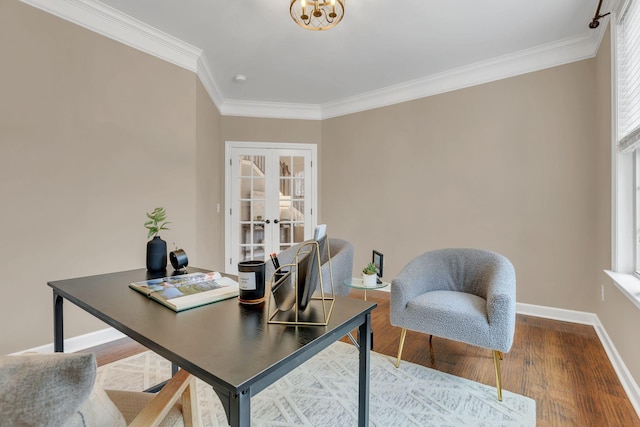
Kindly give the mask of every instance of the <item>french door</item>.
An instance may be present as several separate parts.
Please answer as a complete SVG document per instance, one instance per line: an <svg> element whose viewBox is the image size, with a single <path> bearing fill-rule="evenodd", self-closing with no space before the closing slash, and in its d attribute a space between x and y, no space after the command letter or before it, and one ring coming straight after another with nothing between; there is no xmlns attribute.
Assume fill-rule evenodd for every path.
<svg viewBox="0 0 640 427"><path fill-rule="evenodd" d="M227 273L237 274L237 265L239 261L268 259L269 254L278 252L312 237L313 230L316 224L315 215L317 199L316 192L317 175L314 168L316 153L316 146L312 144L288 144L227 142L225 147L226 155L226 209L225 216Z"/></svg>

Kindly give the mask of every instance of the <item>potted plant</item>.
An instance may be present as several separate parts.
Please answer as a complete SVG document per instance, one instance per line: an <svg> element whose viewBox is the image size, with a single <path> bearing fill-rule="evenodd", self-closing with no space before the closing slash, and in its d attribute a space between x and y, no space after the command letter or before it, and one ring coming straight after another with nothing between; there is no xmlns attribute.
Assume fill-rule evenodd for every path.
<svg viewBox="0 0 640 427"><path fill-rule="evenodd" d="M376 269L374 263L369 263L362 271L362 276L363 286L375 287L377 283L377 278Z"/></svg>
<svg viewBox="0 0 640 427"><path fill-rule="evenodd" d="M161 239L158 233L162 230L168 230L166 218L167 218L165 210L163 207L157 207L150 213L145 213L148 219L144 225L148 230L148 238L154 237L147 242L147 246L146 263L148 271L161 271L166 269L167 261L167 246L165 241Z"/></svg>

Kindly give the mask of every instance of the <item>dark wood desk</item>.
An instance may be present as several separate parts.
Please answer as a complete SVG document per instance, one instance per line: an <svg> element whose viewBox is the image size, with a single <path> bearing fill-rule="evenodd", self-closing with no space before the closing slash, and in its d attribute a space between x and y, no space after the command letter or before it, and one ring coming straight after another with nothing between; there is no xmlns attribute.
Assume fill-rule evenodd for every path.
<svg viewBox="0 0 640 427"><path fill-rule="evenodd" d="M357 327L360 342L359 359L359 426L369 426L369 384L371 313L377 304L344 297L336 297L334 309L328 326L287 326L267 323L268 314L266 304L251 306L240 305L236 298L177 313L128 288L129 283L150 278L144 269L49 282L49 286L53 289L54 311L54 351L63 352L63 300L66 299L170 361L210 384L221 399L231 426L250 426L250 398ZM306 310L318 311L318 316L322 316L322 311L312 306ZM190 272L201 270L190 268Z"/></svg>

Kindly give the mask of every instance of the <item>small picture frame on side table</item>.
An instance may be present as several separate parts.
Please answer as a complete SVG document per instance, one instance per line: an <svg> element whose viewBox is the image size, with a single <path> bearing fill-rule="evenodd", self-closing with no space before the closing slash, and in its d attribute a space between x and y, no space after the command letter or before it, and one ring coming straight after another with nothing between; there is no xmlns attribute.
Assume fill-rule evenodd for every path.
<svg viewBox="0 0 640 427"><path fill-rule="evenodd" d="M382 284L381 279L383 275L383 254L377 250L373 250L372 257L372 261L375 266L376 270L376 273L378 277L377 281L380 285L381 282Z"/></svg>

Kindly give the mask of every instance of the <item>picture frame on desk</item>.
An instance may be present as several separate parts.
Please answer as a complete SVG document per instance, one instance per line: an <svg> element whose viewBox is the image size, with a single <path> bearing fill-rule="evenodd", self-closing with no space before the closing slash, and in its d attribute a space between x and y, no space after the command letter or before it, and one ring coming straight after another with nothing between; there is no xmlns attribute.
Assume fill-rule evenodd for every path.
<svg viewBox="0 0 640 427"><path fill-rule="evenodd" d="M372 261L375 266L376 270L376 273L378 277L378 283L381 283L381 279L383 275L384 257L382 253L376 250L372 250Z"/></svg>

